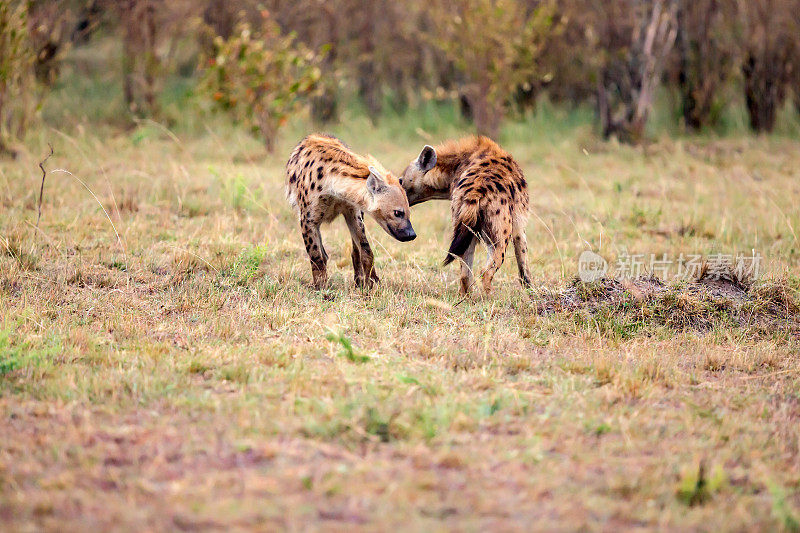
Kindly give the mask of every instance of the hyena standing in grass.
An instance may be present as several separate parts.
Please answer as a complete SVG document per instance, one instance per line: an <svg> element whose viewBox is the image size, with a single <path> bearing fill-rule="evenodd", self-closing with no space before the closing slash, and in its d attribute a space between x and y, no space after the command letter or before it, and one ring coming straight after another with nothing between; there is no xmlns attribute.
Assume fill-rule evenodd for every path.
<svg viewBox="0 0 800 533"><path fill-rule="evenodd" d="M372 216L383 229L398 241L407 242L417 237L409 220L409 206L406 194L396 178L371 157L363 157L353 152L338 139L326 135L312 134L303 139L293 151L287 164L287 199L298 212L305 246L311 262L314 288L323 288L328 280L326 266L328 258L321 239L320 225L331 221L340 215L344 217L352 238L352 257L356 286L370 286L379 280L374 268L374 257L367 238L363 218L364 211Z"/></svg>
<svg viewBox="0 0 800 533"><path fill-rule="evenodd" d="M478 239L486 246L488 255L487 262L482 274L483 291L490 294L493 277L502 264L509 241L513 239L520 280L524 287L530 287L530 276L527 264L527 243L525 231L527 220L529 199L526 181L520 167L510 155L489 138L479 136L449 142L436 147L425 146L419 156L405 170L400 181L407 194L410 206L432 199L450 199L453 225L453 236L444 265L450 264L456 257L461 258L461 294L467 294L472 284L472 266L475 248Z"/></svg>

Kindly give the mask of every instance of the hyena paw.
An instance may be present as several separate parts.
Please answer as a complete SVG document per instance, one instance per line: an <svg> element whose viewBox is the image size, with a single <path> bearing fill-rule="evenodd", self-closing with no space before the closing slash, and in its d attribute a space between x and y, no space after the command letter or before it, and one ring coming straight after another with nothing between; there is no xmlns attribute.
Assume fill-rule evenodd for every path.
<svg viewBox="0 0 800 533"><path fill-rule="evenodd" d="M327 284L327 276L314 276L313 283L313 285L314 289L318 290L322 290L326 288Z"/></svg>

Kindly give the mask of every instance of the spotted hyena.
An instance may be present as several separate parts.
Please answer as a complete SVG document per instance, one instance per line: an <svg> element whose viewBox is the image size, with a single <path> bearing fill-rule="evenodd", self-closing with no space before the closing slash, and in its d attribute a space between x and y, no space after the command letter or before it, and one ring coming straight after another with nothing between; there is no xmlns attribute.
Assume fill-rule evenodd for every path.
<svg viewBox="0 0 800 533"><path fill-rule="evenodd" d="M472 284L472 265L475 247L479 239L486 247L488 252L487 263L482 274L482 282L485 293L490 293L493 276L502 264L509 241L513 239L520 281L526 288L530 286L530 277L527 262L527 243L525 231L529 200L526 182L520 167L510 155L489 138L479 136L448 142L437 147L425 146L419 155L405 170L400 181L407 194L410 206L432 199L451 199L453 234L445 265L457 258L461 258L461 294L467 294Z"/></svg>
<svg viewBox="0 0 800 533"><path fill-rule="evenodd" d="M368 213L390 235L402 242L413 240L416 236L409 218L409 206L406 194L396 178L371 157L364 157L353 152L343 143L334 137L320 134L312 134L303 139L293 151L287 164L287 198L299 215L304 243L311 262L314 288L323 288L327 281L327 254L323 246L320 233L320 224L330 222L340 215L344 217L352 238L352 257L356 286L370 286L379 280L374 268L374 257L366 235L363 214Z"/></svg>

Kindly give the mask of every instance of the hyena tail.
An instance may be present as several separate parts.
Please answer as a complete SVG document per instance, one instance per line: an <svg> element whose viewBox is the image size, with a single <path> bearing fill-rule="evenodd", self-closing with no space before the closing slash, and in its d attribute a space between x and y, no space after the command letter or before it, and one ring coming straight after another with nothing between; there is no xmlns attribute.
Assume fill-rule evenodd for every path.
<svg viewBox="0 0 800 533"><path fill-rule="evenodd" d="M447 255L444 260L442 265L448 265L457 257L462 257L469 248L474 239L477 239L483 230L484 223L482 213L479 212L476 217L474 223L470 224L463 222L458 222L454 230L452 240Z"/></svg>

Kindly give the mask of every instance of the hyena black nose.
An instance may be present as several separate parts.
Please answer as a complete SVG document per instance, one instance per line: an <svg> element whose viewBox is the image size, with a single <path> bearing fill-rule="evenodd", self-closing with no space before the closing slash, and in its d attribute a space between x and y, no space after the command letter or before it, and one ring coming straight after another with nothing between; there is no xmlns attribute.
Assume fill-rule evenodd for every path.
<svg viewBox="0 0 800 533"><path fill-rule="evenodd" d="M404 238L400 240L403 242L407 242L415 239L417 235L416 234L413 228L409 225L404 234Z"/></svg>

